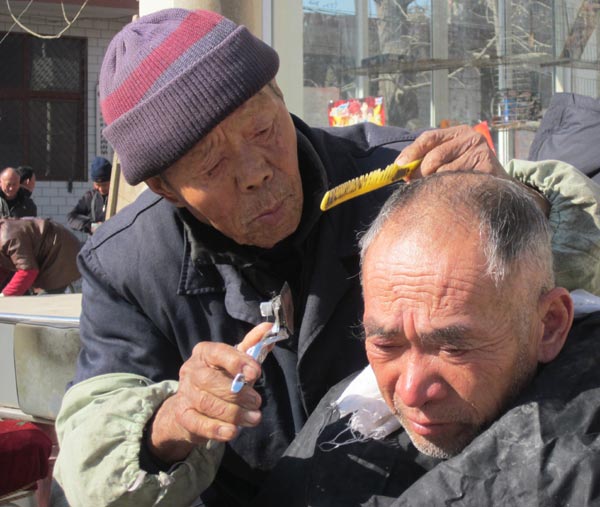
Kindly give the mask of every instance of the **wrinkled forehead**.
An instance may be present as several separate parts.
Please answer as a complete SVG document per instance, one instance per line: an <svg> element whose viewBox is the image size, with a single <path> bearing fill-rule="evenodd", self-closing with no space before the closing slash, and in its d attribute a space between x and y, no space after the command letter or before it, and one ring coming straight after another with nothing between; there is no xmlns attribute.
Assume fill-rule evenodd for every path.
<svg viewBox="0 0 600 507"><path fill-rule="evenodd" d="M524 311L533 311L536 299L529 297L532 285L537 285L537 279L517 270L502 281L495 281L488 271L488 265L478 234L476 230L470 235L458 235L453 239L433 231L429 238L409 235L401 239L393 238L386 241L374 242L363 263L363 291L365 303L365 317L382 325L395 327L402 315L410 315L425 329L430 325L444 325L469 322L494 323L500 316L519 315Z"/></svg>
<svg viewBox="0 0 600 507"><path fill-rule="evenodd" d="M385 227L373 241L366 253L363 263L363 284L368 287L372 278L379 282L379 287L384 288L388 283L388 290L400 291L421 285L425 286L432 290L446 290L453 285L481 284L486 279L487 263L484 249L478 229L467 223L456 223L449 225L443 220L439 222L424 217L422 224L420 218L406 217L405 223L398 226Z"/></svg>
<svg viewBox="0 0 600 507"><path fill-rule="evenodd" d="M434 261L440 254L449 255L454 253L460 256L467 254L472 258L482 256L484 248L481 233L474 216L457 209L452 210L429 203L424 202L422 207L416 202L392 213L387 221L383 223L380 229L373 239L365 255L364 264L368 265L369 261L385 255L391 255L392 250L402 252L402 258L398 258L399 253L391 256L396 260L405 260L417 263L425 261L423 256L429 254Z"/></svg>

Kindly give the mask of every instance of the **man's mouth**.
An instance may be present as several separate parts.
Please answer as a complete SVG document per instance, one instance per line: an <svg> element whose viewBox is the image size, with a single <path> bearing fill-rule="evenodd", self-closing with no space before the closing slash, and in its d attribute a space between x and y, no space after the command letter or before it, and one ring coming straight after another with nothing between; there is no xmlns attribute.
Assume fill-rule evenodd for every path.
<svg viewBox="0 0 600 507"><path fill-rule="evenodd" d="M408 424L413 432L418 434L422 436L431 436L439 434L446 432L452 423L439 422L425 421L427 420L416 421L411 419L405 418L404 420L405 424Z"/></svg>
<svg viewBox="0 0 600 507"><path fill-rule="evenodd" d="M446 434L457 426L458 422L450 420L431 419L421 416L409 417L404 414L402 415L398 412L400 421L407 431L409 431L425 437L434 437L438 435Z"/></svg>
<svg viewBox="0 0 600 507"><path fill-rule="evenodd" d="M283 213L284 200L279 202L258 214L254 220L261 222L267 225L273 225L278 222L279 222Z"/></svg>

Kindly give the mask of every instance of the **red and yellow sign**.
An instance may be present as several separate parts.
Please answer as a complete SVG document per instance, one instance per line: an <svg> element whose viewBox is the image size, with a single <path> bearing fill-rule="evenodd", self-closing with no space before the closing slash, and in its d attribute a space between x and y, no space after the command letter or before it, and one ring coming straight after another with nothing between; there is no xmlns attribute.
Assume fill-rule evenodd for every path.
<svg viewBox="0 0 600 507"><path fill-rule="evenodd" d="M379 125L385 125L385 113L383 101L383 97L366 97L360 99L356 98L344 100L340 100L330 103L328 108L329 126L343 126L352 125L365 122L370 122Z"/></svg>

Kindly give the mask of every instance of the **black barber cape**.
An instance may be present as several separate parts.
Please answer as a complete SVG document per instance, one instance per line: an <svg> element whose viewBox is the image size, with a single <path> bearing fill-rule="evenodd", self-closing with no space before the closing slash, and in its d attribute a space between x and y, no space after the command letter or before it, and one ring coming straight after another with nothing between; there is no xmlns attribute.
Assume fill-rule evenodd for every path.
<svg viewBox="0 0 600 507"><path fill-rule="evenodd" d="M541 368L533 382L504 414L457 456L445 461L430 458L418 452L401 429L383 440L358 441L346 429L347 418L341 419L332 405L353 377L332 388L299 434L273 472L255 503L256 507L284 506L289 507L428 506L583 506L600 505L600 311L576 321L563 350L553 362Z"/></svg>

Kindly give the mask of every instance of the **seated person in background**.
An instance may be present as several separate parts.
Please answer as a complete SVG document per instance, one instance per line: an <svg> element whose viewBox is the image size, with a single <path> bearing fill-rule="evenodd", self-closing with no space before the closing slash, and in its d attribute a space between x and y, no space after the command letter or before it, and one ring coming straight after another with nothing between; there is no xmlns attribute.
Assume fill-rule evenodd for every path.
<svg viewBox="0 0 600 507"><path fill-rule="evenodd" d="M16 168L17 175L18 173L20 180L20 188L23 189L28 196L31 197L35 187L36 183L36 178L35 173L32 167L28 166L20 166Z"/></svg>
<svg viewBox="0 0 600 507"><path fill-rule="evenodd" d="M308 506L313 505L375 506L398 505L456 505L587 505L599 499L597 485L600 480L600 368L600 312L573 323L573 303L568 291L555 285L550 230L546 219L523 189L507 180L473 172L469 173L439 173L401 188L393 194L361 241L365 344L370 367L331 388L271 475L256 505Z"/></svg>
<svg viewBox="0 0 600 507"><path fill-rule="evenodd" d="M0 174L0 216L17 218L29 216L37 217L37 207L31 198L28 191L20 187L20 177L16 170L11 167L6 167Z"/></svg>
<svg viewBox="0 0 600 507"><path fill-rule="evenodd" d="M67 216L68 223L71 228L92 235L100 224L104 222L105 218L106 205L110 186L110 181L112 169L111 163L106 158L99 157L95 157L91 165L91 177L93 184L93 188L87 191L81 198L73 209Z"/></svg>
<svg viewBox="0 0 600 507"><path fill-rule="evenodd" d="M362 343L353 336L363 312L356 233L376 214L393 187L359 197L323 214L318 204L327 188L386 164L422 159L418 175L467 167L508 176L483 139L467 126L426 132L420 137L403 129L365 124L327 130L310 127L289 113L274 78L279 64L276 52L245 29L213 12L168 9L143 16L125 27L109 44L99 78L100 102L107 125L103 133L119 155L124 178L132 185L145 181L150 189L105 224L87 241L78 260L82 275L81 351L74 381L63 399L56 426L61 449L54 472L72 507L104 505L187 505L202 494L205 506L245 505L253 497L324 394L336 384L368 363ZM552 240L562 279L579 288L582 282L598 290L599 224L592 213L598 200L597 187L570 166L541 162L509 165L511 175L541 190L551 199L549 222L557 228ZM236 346L261 320L260 303L280 290L286 280L294 298L295 335L275 348L260 366ZM263 375L254 388L249 384L238 393L231 393L232 378L243 370L249 382ZM207 440L228 442L222 462L218 458L219 445L206 447ZM168 52L172 65L160 66ZM138 77L152 75L151 83Z"/></svg>
<svg viewBox="0 0 600 507"><path fill-rule="evenodd" d="M76 263L76 259L80 246L79 240L63 226L48 219L35 218L18 220L14 219L0 219L0 276L3 296L18 296L26 294L30 289L50 293L63 293L69 284L80 278Z"/></svg>

